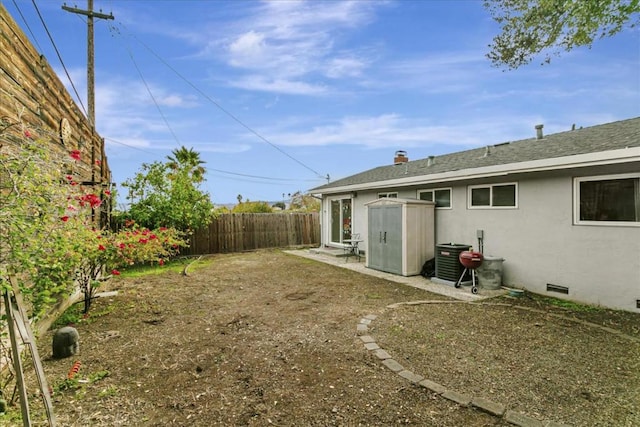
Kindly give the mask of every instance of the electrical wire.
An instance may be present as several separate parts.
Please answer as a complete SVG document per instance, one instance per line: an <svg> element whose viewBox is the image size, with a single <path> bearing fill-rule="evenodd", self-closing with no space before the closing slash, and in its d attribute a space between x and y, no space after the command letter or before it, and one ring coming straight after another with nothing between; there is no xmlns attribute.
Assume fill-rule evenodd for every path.
<svg viewBox="0 0 640 427"><path fill-rule="evenodd" d="M50 41L62 66L67 77L79 102L83 112L84 112L85 116L89 116L86 109L69 73L59 51L55 42L45 22L35 1L36 0L32 0L32 3L47 34Z"/></svg>
<svg viewBox="0 0 640 427"><path fill-rule="evenodd" d="M152 92L138 65L128 44L125 42L125 47L133 64L139 75L149 95L156 107L165 124L179 146L182 146L182 144L174 131L168 121ZM119 30L114 26L109 24L109 28L113 36L114 33L119 34Z"/></svg>
<svg viewBox="0 0 640 427"><path fill-rule="evenodd" d="M232 172L211 168L207 168L207 170L238 176L252 178L281 181L292 181L296 182L303 181L314 182L319 179L308 179L300 180L302 179L282 178L277 178L260 176L238 173Z"/></svg>
<svg viewBox="0 0 640 427"><path fill-rule="evenodd" d="M229 175L247 178L252 178L270 181L291 182L315 182L319 179L307 179L285 178L280 178L260 176L240 173L213 168L206 167L206 175L217 176L227 179L231 177L228 177L213 174L212 172L215 172ZM105 140L148 154L152 155L155 157L160 158L157 153L119 141L110 137L105 137ZM245 180L249 182L260 183L260 181L250 180ZM270 184L278 184L277 182L275 183L267 183ZM240 180L237 177L233 179Z"/></svg>
<svg viewBox="0 0 640 427"><path fill-rule="evenodd" d="M294 157L270 141L245 123L232 113L210 97L189 80L180 73L161 57L156 52L130 32L128 32L134 39L144 47L162 63L178 76L181 79L207 100L214 105L221 111L237 123L263 141L284 155L324 180L326 178L310 167ZM128 29L121 23L119 23L126 31Z"/></svg>
<svg viewBox="0 0 640 427"><path fill-rule="evenodd" d="M16 1L17 0L13 0L14 7L16 8L22 19L24 24L28 30L35 44L40 52L44 52L43 51L39 44L37 39L34 34L28 22L22 12Z"/></svg>

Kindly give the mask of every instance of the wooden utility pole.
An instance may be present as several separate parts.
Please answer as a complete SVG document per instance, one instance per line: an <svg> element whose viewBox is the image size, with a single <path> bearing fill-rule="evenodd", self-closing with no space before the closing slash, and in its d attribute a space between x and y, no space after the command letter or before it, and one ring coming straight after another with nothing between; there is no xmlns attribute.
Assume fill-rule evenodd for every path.
<svg viewBox="0 0 640 427"><path fill-rule="evenodd" d="M88 49L87 54L87 95L89 122L93 129L95 129L95 93L94 58L94 24L93 19L96 18L113 20L114 16L111 14L105 14L93 11L93 0L87 0L88 5L87 10L83 10L76 7L69 7L64 4L61 9L69 12L84 15L88 17L87 22L88 25L87 40Z"/></svg>
<svg viewBox="0 0 640 427"><path fill-rule="evenodd" d="M87 36L87 89L88 117L89 123L93 132L95 132L95 93L94 36L94 24L93 19L96 18L108 20L114 20L113 13L106 14L93 11L93 0L87 0L87 10L83 10L76 7L68 7L65 3L62 7L63 10L73 13L87 16L87 23L88 27ZM95 170L95 164L96 160L95 145L92 140L91 148L91 162L92 174L91 181L96 185ZM103 173L104 162L101 162L100 171L100 185ZM101 149L102 159L104 159L104 140L102 139L102 144ZM92 206L92 221L95 221L95 212ZM102 222L103 216L100 214L100 228L104 225Z"/></svg>

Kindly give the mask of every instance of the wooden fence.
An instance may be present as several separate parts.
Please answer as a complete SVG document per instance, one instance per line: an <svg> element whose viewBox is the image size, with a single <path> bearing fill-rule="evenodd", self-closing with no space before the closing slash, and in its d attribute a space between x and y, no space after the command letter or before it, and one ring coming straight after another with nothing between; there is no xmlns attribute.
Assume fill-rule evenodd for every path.
<svg viewBox="0 0 640 427"><path fill-rule="evenodd" d="M190 242L190 247L183 250L183 254L192 255L239 252L264 248L283 248L301 246L320 246L320 230L319 213L239 213L223 214L214 219L208 228L199 230L192 235Z"/></svg>

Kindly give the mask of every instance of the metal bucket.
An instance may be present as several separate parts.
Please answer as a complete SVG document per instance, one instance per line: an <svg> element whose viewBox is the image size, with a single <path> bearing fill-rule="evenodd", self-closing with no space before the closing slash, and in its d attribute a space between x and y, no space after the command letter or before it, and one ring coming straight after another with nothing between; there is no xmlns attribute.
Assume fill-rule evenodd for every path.
<svg viewBox="0 0 640 427"><path fill-rule="evenodd" d="M476 271L479 281L479 286L484 289L494 290L500 288L502 284L503 263L504 259L500 257L496 257L485 255L482 263Z"/></svg>

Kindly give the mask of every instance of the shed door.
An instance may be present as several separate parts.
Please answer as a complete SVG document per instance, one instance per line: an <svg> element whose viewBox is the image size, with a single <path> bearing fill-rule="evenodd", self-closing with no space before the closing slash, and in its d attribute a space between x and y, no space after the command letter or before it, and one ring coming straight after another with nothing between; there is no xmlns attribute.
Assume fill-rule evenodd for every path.
<svg viewBox="0 0 640 427"><path fill-rule="evenodd" d="M387 205L385 206L370 206L368 218L369 223L368 242L368 267L393 273L402 274L402 206L398 205Z"/></svg>
<svg viewBox="0 0 640 427"><path fill-rule="evenodd" d="M402 205L392 205L390 206L385 206L384 223L384 230L383 234L384 240L384 270L390 272L398 274L402 274L402 232L403 228L402 223Z"/></svg>
<svg viewBox="0 0 640 427"><path fill-rule="evenodd" d="M382 240L383 234L383 211L382 207L369 207L368 214L368 247L367 256L369 267L380 270L384 269L384 245Z"/></svg>

